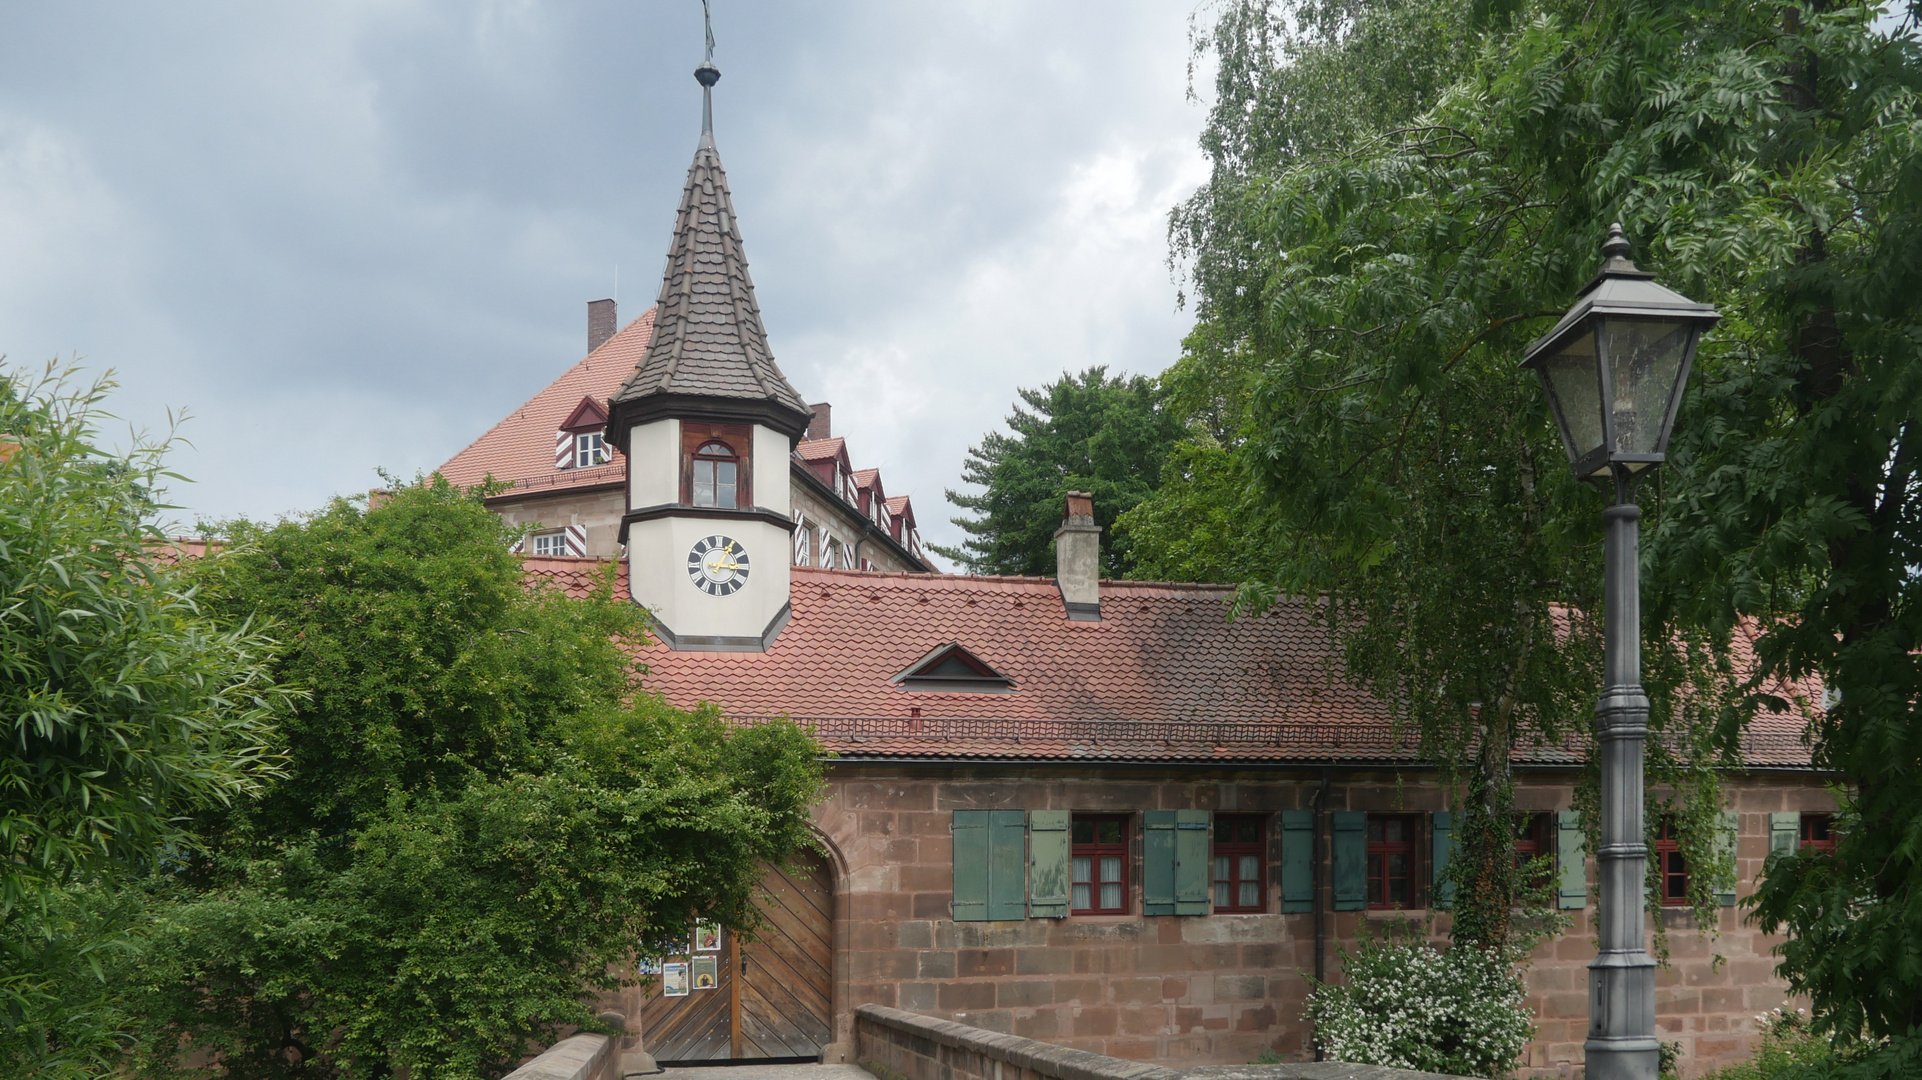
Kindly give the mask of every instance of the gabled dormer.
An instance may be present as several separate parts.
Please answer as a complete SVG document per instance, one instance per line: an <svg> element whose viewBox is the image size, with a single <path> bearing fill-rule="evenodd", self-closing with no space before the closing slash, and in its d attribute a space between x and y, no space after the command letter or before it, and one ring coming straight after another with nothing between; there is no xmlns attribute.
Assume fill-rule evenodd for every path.
<svg viewBox="0 0 1922 1080"><path fill-rule="evenodd" d="M952 642L935 647L907 668L893 676L890 681L906 689L928 692L1010 692L1015 688L1012 680L1003 675L961 644Z"/></svg>
<svg viewBox="0 0 1922 1080"><path fill-rule="evenodd" d="M605 443L604 433L607 421L607 411L590 396L585 396L565 418L555 433L555 469L583 468L606 463L611 460L611 453Z"/></svg>

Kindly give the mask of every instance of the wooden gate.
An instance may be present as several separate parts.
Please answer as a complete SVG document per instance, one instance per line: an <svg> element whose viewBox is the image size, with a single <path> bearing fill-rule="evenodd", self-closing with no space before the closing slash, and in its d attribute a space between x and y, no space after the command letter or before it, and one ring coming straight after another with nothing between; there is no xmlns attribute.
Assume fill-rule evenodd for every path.
<svg viewBox="0 0 1922 1080"><path fill-rule="evenodd" d="M642 1011L642 1036L645 1047L660 1063L739 1059L814 1059L831 1039L831 939L833 894L829 866L822 856L805 852L790 872L772 868L763 879L757 905L766 919L755 942L738 944L733 934L724 934L718 960L718 982L713 989L691 989L686 996L663 997L659 980L649 989Z"/></svg>

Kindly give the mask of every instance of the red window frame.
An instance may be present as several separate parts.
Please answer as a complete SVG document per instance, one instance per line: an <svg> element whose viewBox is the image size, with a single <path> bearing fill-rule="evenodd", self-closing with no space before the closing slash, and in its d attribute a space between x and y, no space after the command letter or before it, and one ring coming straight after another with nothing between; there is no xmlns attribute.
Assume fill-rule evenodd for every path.
<svg viewBox="0 0 1922 1080"><path fill-rule="evenodd" d="M1836 846L1836 838L1834 826L1834 815L1826 813L1813 813L1805 812L1800 815L1798 848L1802 851L1834 851Z"/></svg>
<svg viewBox="0 0 1922 1080"><path fill-rule="evenodd" d="M1265 819L1261 814L1218 814L1214 815L1212 845L1212 893L1215 913L1261 913L1267 909Z"/></svg>
<svg viewBox="0 0 1922 1080"><path fill-rule="evenodd" d="M1552 856L1557 854L1554 838L1555 830L1553 814L1544 812L1533 812L1519 815L1517 838L1515 844L1515 860L1517 868L1545 854ZM1547 870L1543 876L1530 884L1537 888L1545 886L1552 877L1552 870Z"/></svg>
<svg viewBox="0 0 1922 1080"><path fill-rule="evenodd" d="M1417 909L1422 905L1420 851L1421 817L1413 814L1369 814L1366 823L1368 908L1375 910ZM1395 897L1397 881L1401 884L1401 899Z"/></svg>
<svg viewBox="0 0 1922 1080"><path fill-rule="evenodd" d="M1663 817L1658 823L1654 852L1658 867L1660 903L1665 907L1684 907L1689 905L1688 887L1690 878L1687 861L1680 849L1678 828L1673 818Z"/></svg>
<svg viewBox="0 0 1922 1080"><path fill-rule="evenodd" d="M1073 814L1071 820L1071 915L1112 915L1128 913L1130 817L1124 814Z"/></svg>

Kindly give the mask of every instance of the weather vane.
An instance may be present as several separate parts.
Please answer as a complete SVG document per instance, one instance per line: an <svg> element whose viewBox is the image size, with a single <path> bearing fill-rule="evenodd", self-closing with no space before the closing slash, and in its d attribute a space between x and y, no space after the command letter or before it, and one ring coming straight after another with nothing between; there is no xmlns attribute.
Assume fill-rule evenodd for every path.
<svg viewBox="0 0 1922 1080"><path fill-rule="evenodd" d="M713 63L714 38L712 33L710 4L709 0L702 0L705 34L705 60L693 73L703 89L702 129L701 146L713 146L711 90L720 77L720 71Z"/></svg>

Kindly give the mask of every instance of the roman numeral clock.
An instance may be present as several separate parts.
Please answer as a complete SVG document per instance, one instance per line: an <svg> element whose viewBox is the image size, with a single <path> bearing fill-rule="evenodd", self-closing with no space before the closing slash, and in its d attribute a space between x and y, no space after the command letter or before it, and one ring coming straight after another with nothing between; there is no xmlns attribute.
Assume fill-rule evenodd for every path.
<svg viewBox="0 0 1922 1080"><path fill-rule="evenodd" d="M750 573L750 558L740 542L730 537L716 534L704 537L694 543L687 556L687 574L695 586L710 595L719 596L732 595L745 587Z"/></svg>

